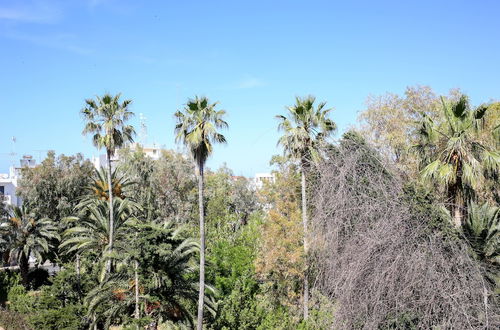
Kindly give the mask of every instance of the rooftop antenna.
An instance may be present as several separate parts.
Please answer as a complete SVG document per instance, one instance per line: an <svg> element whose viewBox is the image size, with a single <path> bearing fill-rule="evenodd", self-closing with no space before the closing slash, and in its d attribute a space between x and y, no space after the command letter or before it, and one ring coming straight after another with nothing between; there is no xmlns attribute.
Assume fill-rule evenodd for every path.
<svg viewBox="0 0 500 330"><path fill-rule="evenodd" d="M11 139L11 151L8 153L1 153L0 155L5 155L9 157L10 159L10 166L13 167L15 166L15 162L17 153L15 151L15 147L16 139L17 138L13 137Z"/></svg>
<svg viewBox="0 0 500 330"><path fill-rule="evenodd" d="M143 147L145 147L147 142L147 133L146 118L143 113L140 113L139 116L140 121L140 125L139 140Z"/></svg>
<svg viewBox="0 0 500 330"><path fill-rule="evenodd" d="M10 151L9 155L11 158L11 166L13 166L15 165L15 161L17 154L15 150L16 150L15 145L17 141L16 137L14 136L13 135L11 139L12 143L11 152Z"/></svg>

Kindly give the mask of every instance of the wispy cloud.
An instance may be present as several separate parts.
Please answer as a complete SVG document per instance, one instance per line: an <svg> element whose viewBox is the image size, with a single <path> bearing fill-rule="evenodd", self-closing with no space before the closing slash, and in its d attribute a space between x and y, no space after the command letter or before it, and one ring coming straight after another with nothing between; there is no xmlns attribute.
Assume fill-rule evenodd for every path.
<svg viewBox="0 0 500 330"><path fill-rule="evenodd" d="M79 46L75 42L76 36L72 34L67 34L63 33L50 35L43 35L25 34L12 32L5 34L2 36L10 39L24 41L36 45L44 47L57 49L73 53L80 55L88 55L93 53L93 50L91 49Z"/></svg>
<svg viewBox="0 0 500 330"><path fill-rule="evenodd" d="M262 80L258 78L251 76L246 76L246 77L237 81L230 83L221 85L217 87L216 88L216 89L221 90L236 90L251 89L261 87L266 85L265 81Z"/></svg>
<svg viewBox="0 0 500 330"><path fill-rule="evenodd" d="M259 87L264 86L265 84L262 80L254 77L249 77L242 80L238 83L237 83L235 87L238 89L247 89Z"/></svg>
<svg viewBox="0 0 500 330"><path fill-rule="evenodd" d="M8 5L0 5L0 20L16 22L35 23L56 23L62 16L62 11L57 2L51 1L43 1L39 0L37 1L15 2Z"/></svg>
<svg viewBox="0 0 500 330"><path fill-rule="evenodd" d="M104 9L115 14L122 15L130 15L135 13L135 8L142 2L138 1L134 1L112 0L86 0L86 6L89 11L101 10Z"/></svg>

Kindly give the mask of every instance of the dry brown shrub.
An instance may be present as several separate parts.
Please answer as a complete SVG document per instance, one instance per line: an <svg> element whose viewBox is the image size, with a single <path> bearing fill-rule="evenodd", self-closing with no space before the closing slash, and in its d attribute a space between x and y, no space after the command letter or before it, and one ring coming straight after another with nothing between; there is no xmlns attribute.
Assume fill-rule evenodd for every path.
<svg viewBox="0 0 500 330"><path fill-rule="evenodd" d="M314 209L312 235L316 276L314 287L336 303L334 329L500 329L499 308L491 296L491 288L484 279L484 271L479 263L471 258L466 244L457 239L451 239L441 231L431 226L431 215L425 212L418 212L405 196L403 189L403 183L394 170L363 142L344 139L343 144L334 151L329 159L318 166L316 188L313 193Z"/></svg>

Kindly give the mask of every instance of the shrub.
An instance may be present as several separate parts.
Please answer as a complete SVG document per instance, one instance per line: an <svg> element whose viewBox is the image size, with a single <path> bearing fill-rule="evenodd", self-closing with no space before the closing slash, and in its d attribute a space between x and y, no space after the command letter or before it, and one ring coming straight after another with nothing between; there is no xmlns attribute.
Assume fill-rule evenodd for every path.
<svg viewBox="0 0 500 330"><path fill-rule="evenodd" d="M31 330L33 329L28 323L25 319L23 314L17 312L0 309L0 326L6 330Z"/></svg>

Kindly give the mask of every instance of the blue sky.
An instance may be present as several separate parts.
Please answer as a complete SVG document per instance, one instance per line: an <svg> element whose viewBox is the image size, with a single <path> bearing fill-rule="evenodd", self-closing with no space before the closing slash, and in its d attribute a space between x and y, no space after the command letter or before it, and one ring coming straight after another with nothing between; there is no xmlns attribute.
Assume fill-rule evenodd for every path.
<svg viewBox="0 0 500 330"><path fill-rule="evenodd" d="M134 101L132 109L137 115L133 122L138 127L138 113L144 113L148 129L148 140L175 149L173 113L191 96L204 95L220 102L220 107L227 110L230 129L225 132L229 143L216 149L207 166L214 168L225 162L238 174L251 176L256 172L266 171L272 155L278 153L275 115L284 112L284 107L292 103L296 95L313 94L335 109L332 116L342 130L353 124L368 95L389 92L402 93L407 85L431 85L438 93L446 93L450 88L459 87L469 94L475 104L498 98L500 89L500 1L294 1L120 1L109 0L69 1L45 0L10 1L0 0L0 172L6 172L10 163L11 137L17 137L16 153L38 156L48 149L67 154L82 152L87 156L97 153L90 140L81 135L82 121L79 112L85 99L107 91L121 94Z"/></svg>

